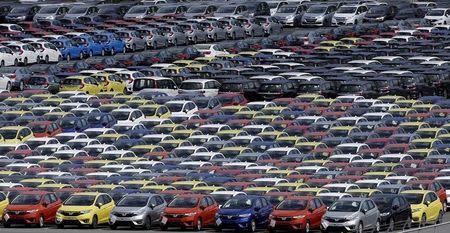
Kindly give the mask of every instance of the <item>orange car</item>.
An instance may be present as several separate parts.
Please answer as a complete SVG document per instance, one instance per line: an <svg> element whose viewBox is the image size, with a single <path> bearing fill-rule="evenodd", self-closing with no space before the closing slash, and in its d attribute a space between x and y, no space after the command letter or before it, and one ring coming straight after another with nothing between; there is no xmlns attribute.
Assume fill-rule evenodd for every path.
<svg viewBox="0 0 450 233"><path fill-rule="evenodd" d="M161 230L165 231L168 227L173 226L181 227L182 229L187 228L192 228L198 231L202 230L202 228L206 226L210 226L214 225L215 221L215 215L219 209L219 206L212 197L208 195L194 194L183 194L178 196L167 206L162 215L161 220Z"/></svg>
<svg viewBox="0 0 450 233"><path fill-rule="evenodd" d="M313 196L292 196L287 198L278 205L272 213L270 217L269 227L268 225L269 232L273 232L277 230L292 230L296 231L309 232L314 229L320 229L321 220L323 215L326 213L327 209L326 205L318 198Z"/></svg>

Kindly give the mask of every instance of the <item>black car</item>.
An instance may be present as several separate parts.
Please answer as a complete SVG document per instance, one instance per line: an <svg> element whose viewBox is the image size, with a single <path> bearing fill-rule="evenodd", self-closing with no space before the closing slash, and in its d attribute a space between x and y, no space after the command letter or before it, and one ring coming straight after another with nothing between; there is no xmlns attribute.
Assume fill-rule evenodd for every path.
<svg viewBox="0 0 450 233"><path fill-rule="evenodd" d="M323 95L326 98L333 98L337 97L337 95L336 91L331 82L324 82L316 81L314 82L310 82L300 83L299 86L298 90L299 94L312 93Z"/></svg>
<svg viewBox="0 0 450 233"><path fill-rule="evenodd" d="M404 196L396 194L377 194L372 197L372 199L375 203L380 211L380 223L382 228L387 229L387 231L392 231L396 229L406 229L410 228L412 219L412 213L411 206Z"/></svg>
<svg viewBox="0 0 450 233"><path fill-rule="evenodd" d="M338 91L338 95L360 95L366 98L377 98L378 94L374 87L371 83L362 81L353 81L345 83L344 83L339 87Z"/></svg>
<svg viewBox="0 0 450 233"><path fill-rule="evenodd" d="M219 93L228 93L232 92L237 93L242 93L249 100L256 100L257 98L257 93L260 85L257 81L244 79L235 79L233 80L223 81L219 89Z"/></svg>
<svg viewBox="0 0 450 233"><path fill-rule="evenodd" d="M420 8L407 8L405 9L400 9L397 14L396 13L395 19L399 20L403 20L413 18L422 18L425 16L426 12L424 9Z"/></svg>
<svg viewBox="0 0 450 233"><path fill-rule="evenodd" d="M60 80L56 76L50 75L34 75L29 78L29 79L26 84L26 89L33 89L48 90L51 94L55 94L59 92L60 86Z"/></svg>
<svg viewBox="0 0 450 233"><path fill-rule="evenodd" d="M365 16L363 20L365 22L383 22L394 18L398 10L397 7L393 6L386 5L382 5L380 6L376 6L369 9Z"/></svg>
<svg viewBox="0 0 450 233"><path fill-rule="evenodd" d="M12 8L9 12L5 17L5 20L10 23L14 23L33 20L34 15L39 11L40 7L41 6L35 5L28 5L22 4Z"/></svg>
<svg viewBox="0 0 450 233"><path fill-rule="evenodd" d="M272 100L276 98L283 98L287 97L287 98L291 97L293 98L297 96L298 90L298 85L295 81L285 80L279 80L277 81L267 81L262 83L258 90L258 96L263 99L268 100Z"/></svg>
<svg viewBox="0 0 450 233"><path fill-rule="evenodd" d="M99 9L98 12L97 16L104 20L109 20L122 19L124 15L125 15L129 8L130 7L126 5L114 4L105 4L103 5L99 5L98 8Z"/></svg>

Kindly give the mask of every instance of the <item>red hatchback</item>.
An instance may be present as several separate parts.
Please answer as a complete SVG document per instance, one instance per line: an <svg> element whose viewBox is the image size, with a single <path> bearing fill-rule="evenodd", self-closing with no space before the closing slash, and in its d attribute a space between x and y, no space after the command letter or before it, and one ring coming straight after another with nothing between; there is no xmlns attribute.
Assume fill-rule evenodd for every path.
<svg viewBox="0 0 450 233"><path fill-rule="evenodd" d="M6 229L12 225L10 224L18 224L35 225L38 227L43 227L45 223L54 223L57 210L59 209L62 204L61 200L53 193L49 192L41 191L32 191L26 192L20 194L5 208L3 218L3 224Z"/></svg>
<svg viewBox="0 0 450 233"><path fill-rule="evenodd" d="M175 226L183 228L192 228L198 231L202 230L203 227L207 226L211 226L215 224L215 216L218 210L219 210L219 206L212 197L208 195L194 194L184 194L178 196L167 206L162 215L161 220L161 230L166 230L170 226Z"/></svg>
<svg viewBox="0 0 450 233"><path fill-rule="evenodd" d="M270 232L274 232L277 230L292 230L296 231L309 232L314 229L320 229L321 220L323 215L326 213L327 209L326 205L322 202L319 198L311 196L303 197L296 196L292 196L287 198L278 205L272 213L270 217L269 228L268 226Z"/></svg>

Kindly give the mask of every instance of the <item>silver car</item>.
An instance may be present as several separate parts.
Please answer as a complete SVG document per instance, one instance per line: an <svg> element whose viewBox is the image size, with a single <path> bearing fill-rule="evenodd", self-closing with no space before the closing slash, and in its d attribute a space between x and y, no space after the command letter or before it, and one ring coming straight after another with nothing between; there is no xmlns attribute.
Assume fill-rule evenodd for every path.
<svg viewBox="0 0 450 233"><path fill-rule="evenodd" d="M64 18L69 19L76 19L83 16L89 16L94 14L98 12L98 8L95 6L78 5L74 5L65 15Z"/></svg>
<svg viewBox="0 0 450 233"><path fill-rule="evenodd" d="M145 40L142 38L140 36L137 32L128 30L122 30L124 31L119 31L116 33L118 37L124 41L125 43L126 50L130 51L145 50L147 45Z"/></svg>
<svg viewBox="0 0 450 233"><path fill-rule="evenodd" d="M254 18L256 22L262 26L266 35L275 35L282 32L283 28L282 24L278 21L278 19L272 16L258 16Z"/></svg>
<svg viewBox="0 0 450 233"><path fill-rule="evenodd" d="M247 35L252 37L257 36L264 36L265 34L264 28L253 18L238 18L238 19L242 24L244 28Z"/></svg>
<svg viewBox="0 0 450 233"><path fill-rule="evenodd" d="M244 28L241 23L236 19L222 19L218 21L223 24L224 28L227 32L227 35L229 38L234 40L238 38L245 38L246 36L246 34Z"/></svg>
<svg viewBox="0 0 450 233"><path fill-rule="evenodd" d="M290 26L290 27L294 26L298 26L299 25L295 25L295 19L302 16L306 10L306 5L289 4L288 5L284 5L278 8L277 12L273 15L275 17L283 24L286 26Z"/></svg>
<svg viewBox="0 0 450 233"><path fill-rule="evenodd" d="M353 232L362 233L369 230L376 232L380 232L380 212L374 202L368 198L342 198L331 205L326 213L323 217L321 223L321 228L322 232Z"/></svg>
<svg viewBox="0 0 450 233"><path fill-rule="evenodd" d="M215 11L217 10L217 6L215 5L193 5L189 7L187 11L184 15L186 18L191 19L196 17L200 17L204 18L205 17L212 16Z"/></svg>
<svg viewBox="0 0 450 233"><path fill-rule="evenodd" d="M223 26L220 22L214 21L203 21L199 23L206 29L204 30L208 33L208 38L213 41L216 41L223 40L227 39L227 33Z"/></svg>
<svg viewBox="0 0 450 233"><path fill-rule="evenodd" d="M124 16L123 18L124 20L137 19L144 19L145 17L153 15L157 10L158 9L156 6L152 5L137 5L132 7L131 7Z"/></svg>
<svg viewBox="0 0 450 233"><path fill-rule="evenodd" d="M208 35L204 29L200 24L196 23L181 23L177 25L183 30L189 41L195 44L197 44L199 42L207 42L208 40Z"/></svg>
<svg viewBox="0 0 450 233"><path fill-rule="evenodd" d="M176 45L174 46L181 45L187 45L188 43L187 37L181 28L177 25L163 25L158 28L163 32L163 33L167 40L169 44Z"/></svg>
<svg viewBox="0 0 450 233"><path fill-rule="evenodd" d="M59 19L63 18L65 14L69 11L70 8L67 6L53 5L50 5L42 7L38 12L37 12L33 18L34 21L36 22L40 20L52 20Z"/></svg>
<svg viewBox="0 0 450 233"><path fill-rule="evenodd" d="M302 17L301 22L301 26L331 26L332 16L333 18L334 13L337 9L335 5L327 5L322 4L318 5L313 5L308 8L306 12Z"/></svg>
<svg viewBox="0 0 450 233"><path fill-rule="evenodd" d="M110 214L109 219L109 224L111 229L115 229L119 226L138 226L148 230L153 226L159 224L160 218L162 213L167 205L165 201L160 195L147 193L134 193L126 196L121 199L114 208Z"/></svg>
<svg viewBox="0 0 450 233"><path fill-rule="evenodd" d="M141 28L137 30L146 42L147 44L147 48L151 48L155 49L159 48L168 47L168 43L167 39L163 34L158 28L144 27Z"/></svg>

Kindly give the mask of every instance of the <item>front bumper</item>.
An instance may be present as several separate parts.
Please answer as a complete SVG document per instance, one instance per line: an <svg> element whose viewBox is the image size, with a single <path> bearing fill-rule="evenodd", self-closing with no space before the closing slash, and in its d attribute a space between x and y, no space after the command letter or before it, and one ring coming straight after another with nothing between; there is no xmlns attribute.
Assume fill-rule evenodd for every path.
<svg viewBox="0 0 450 233"><path fill-rule="evenodd" d="M321 230L331 232L356 232L357 224L358 221L357 220L353 220L345 222L331 222L326 220L322 220L321 225Z"/></svg>
<svg viewBox="0 0 450 233"><path fill-rule="evenodd" d="M216 226L221 228L224 229L243 229L248 228L251 222L251 217L246 217L242 218L234 216L228 216L226 217L222 217L216 218Z"/></svg>
<svg viewBox="0 0 450 233"><path fill-rule="evenodd" d="M269 222L269 229L274 229L279 230L277 229L284 230L301 230L305 228L306 224L305 218L298 219L286 218L288 220L280 220L284 218L281 218L281 219L277 217L278 218L272 219Z"/></svg>
<svg viewBox="0 0 450 233"><path fill-rule="evenodd" d="M56 224L75 225L90 225L92 222L92 216L89 212L88 214L83 214L76 216L66 216L61 214L57 214L56 217Z"/></svg>
<svg viewBox="0 0 450 233"><path fill-rule="evenodd" d="M302 19L301 21L301 25L304 26L323 26L324 24L324 19Z"/></svg>
<svg viewBox="0 0 450 233"><path fill-rule="evenodd" d="M196 217L194 216L180 217L176 217L162 216L161 221L161 225L169 227L169 226L184 227L194 227L194 226L196 223Z"/></svg>
<svg viewBox="0 0 450 233"><path fill-rule="evenodd" d="M111 225L128 226L132 225L137 226L141 226L145 224L145 217L142 213L141 215L138 215L130 217L123 217L114 215L110 215L109 224Z"/></svg>
<svg viewBox="0 0 450 233"><path fill-rule="evenodd" d="M21 214L5 213L2 219L4 220L2 221L12 224L37 224L39 221L39 217L40 213L36 212L35 213Z"/></svg>

